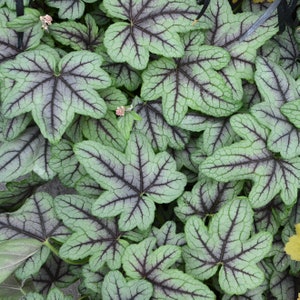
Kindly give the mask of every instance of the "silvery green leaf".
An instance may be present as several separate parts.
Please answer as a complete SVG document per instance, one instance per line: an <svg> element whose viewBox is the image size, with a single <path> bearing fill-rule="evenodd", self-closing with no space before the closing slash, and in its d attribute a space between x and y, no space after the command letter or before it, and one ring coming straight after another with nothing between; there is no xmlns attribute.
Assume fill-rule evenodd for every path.
<svg viewBox="0 0 300 300"><path fill-rule="evenodd" d="M92 16L86 13L85 17L85 21L86 25L84 25L75 21L70 20L65 22L58 23L54 23L49 27L49 31L54 38L56 40L62 44L70 46L73 50L89 50L93 52L95 48L97 48L100 44L100 36L98 28L96 23Z"/></svg>
<svg viewBox="0 0 300 300"><path fill-rule="evenodd" d="M9 239L28 238L34 238L44 243L47 239L52 238L60 239L69 234L69 231L57 218L54 212L53 205L53 199L48 193L37 193L26 200L26 202L16 211L12 213L4 213L0 214L0 241Z"/></svg>
<svg viewBox="0 0 300 300"><path fill-rule="evenodd" d="M66 287L78 279L76 276L72 274L71 270L72 266L64 262L58 257L54 255L50 255L47 261L37 273L32 276L33 283L37 291L41 294L48 294L53 286Z"/></svg>
<svg viewBox="0 0 300 300"><path fill-rule="evenodd" d="M125 63L118 63L114 61L109 57L107 53L103 51L104 52L101 51L101 55L103 52L103 55L104 61L102 67L103 69L111 75L111 78L114 86L118 87L122 87L123 86L130 91L133 91L137 89L140 85L142 81L140 75L140 71L137 70L131 67L129 64Z"/></svg>
<svg viewBox="0 0 300 300"><path fill-rule="evenodd" d="M264 58L258 58L256 62L257 70L255 74L255 80L258 87L259 91L265 101L252 107L251 110L260 123L270 129L270 134L268 137L267 145L270 150L274 152L280 153L282 157L287 159L295 157L300 154L300 130L293 125L281 112L281 107L285 104L294 100L298 100L300 96L297 90L297 86L295 80L283 69L276 64Z"/></svg>
<svg viewBox="0 0 300 300"><path fill-rule="evenodd" d="M32 49L38 45L43 34L44 33L40 30L40 26L35 26L28 29L24 30L23 39L23 44L22 49L18 49L18 38L17 34L14 30L7 28L4 24L9 21L15 18L15 13L6 8L0 8L0 26L1 30L0 41L0 64L6 61L14 58L20 53L24 50Z"/></svg>
<svg viewBox="0 0 300 300"><path fill-rule="evenodd" d="M153 251L156 242L155 238L148 238L137 244L128 246L123 257L123 267L128 277L132 279L144 279L149 282L150 282L153 288L153 299L165 299L169 298L174 299L191 299L195 300L206 299L215 299L215 296L206 285L190 276L176 269L169 269L180 257L181 253L179 246L169 245L163 245Z"/></svg>
<svg viewBox="0 0 300 300"><path fill-rule="evenodd" d="M293 124L299 129L300 129L300 113L299 115L300 107L300 100L295 100L293 101L288 102L284 104L283 104L280 110L285 117Z"/></svg>
<svg viewBox="0 0 300 300"><path fill-rule="evenodd" d="M282 272L278 272L275 270L271 279L270 284L270 289L271 293L275 299L279 300L283 299L287 299L291 298L292 300L295 296L297 297L299 290L299 286L297 282L297 280L295 276L289 274L288 271Z"/></svg>
<svg viewBox="0 0 300 300"><path fill-rule="evenodd" d="M39 251L42 245L41 242L33 238L23 238L17 239L8 240L0 242L0 283L4 281L22 264L30 257Z"/></svg>
<svg viewBox="0 0 300 300"><path fill-rule="evenodd" d="M90 118L86 120L84 129L83 131L86 138L93 141L99 142L104 145L113 147L119 151L123 151L126 146L126 140L123 134L122 135L122 130L118 126L118 122L117 118L115 114L111 112L107 112L104 118L98 119Z"/></svg>
<svg viewBox="0 0 300 300"><path fill-rule="evenodd" d="M3 112L5 117L14 117L23 113L31 111L34 119L40 128L43 135L51 142L58 142L73 118L75 113L86 115L96 118L102 118L106 112L106 106L103 100L94 89L104 88L110 85L110 79L107 73L100 68L101 61L101 57L97 54L86 51L80 51L68 53L58 62L57 57L45 51L39 50L25 52L18 55L17 59L6 63L1 66L1 71L5 76L16 80L17 83L12 90L8 93L3 101Z"/></svg>
<svg viewBox="0 0 300 300"><path fill-rule="evenodd" d="M181 57L184 53L184 48L177 32L181 32L186 31L192 28L192 22L196 17L198 8L193 3L189 4L183 1L169 1L165 0L155 1L135 0L131 2L124 0L104 0L103 4L111 16L120 19L115 23L109 26L105 33L104 42L105 47L109 49L108 53L115 62L126 62L133 67L140 70L145 69L149 60L149 52L170 57ZM202 22L202 27L207 27L205 23Z"/></svg>
<svg viewBox="0 0 300 300"><path fill-rule="evenodd" d="M130 280L126 281L126 280L120 271L112 271L106 274L102 285L102 299L105 300L115 299L116 300L148 300L152 297L153 289L151 283L147 282L148 281L142 279L138 280Z"/></svg>
<svg viewBox="0 0 300 300"><path fill-rule="evenodd" d="M69 19L73 20L79 18L83 15L85 7L85 3L92 3L97 1L95 0L47 0L46 2L50 7L54 7L59 9L58 14L60 18L65 19Z"/></svg>
<svg viewBox="0 0 300 300"><path fill-rule="evenodd" d="M137 113L141 116L142 120L135 123L134 128L142 133L147 137L155 151L162 151L166 150L168 146L175 149L183 149L186 145L188 141L189 136L187 131L184 131L174 126L170 126L166 121L163 115L162 110L162 104L161 100L152 101L148 102L143 102L140 98L136 98L135 103L135 108Z"/></svg>
<svg viewBox="0 0 300 300"><path fill-rule="evenodd" d="M4 143L0 145L0 177L2 182L8 182L13 180L19 177L29 173L33 170L36 159L40 150L40 144L43 143L43 139L37 127L30 127L22 134L15 139L11 141Z"/></svg>
<svg viewBox="0 0 300 300"><path fill-rule="evenodd" d="M276 42L281 55L280 58L280 64L284 69L285 71L295 78L298 78L300 74L300 64L298 60L299 54L300 54L299 47L295 39L293 30L292 29L288 27L283 33L273 38Z"/></svg>
<svg viewBox="0 0 300 300"><path fill-rule="evenodd" d="M269 203L279 193L285 204L290 205L295 203L300 182L300 161L299 157L288 159L277 157L267 148L268 130L257 122L256 119L249 114L239 114L231 117L231 124L233 129L243 140L218 150L204 161L200 167L201 170L205 175L222 182L228 182L232 180L239 180L248 179L254 182L249 195L249 200L254 208L262 207Z"/></svg>
<svg viewBox="0 0 300 300"><path fill-rule="evenodd" d="M186 243L184 233L176 233L176 223L173 221L168 221L164 223L164 225L159 228L153 226L151 232L150 236L152 236L156 238L156 242L157 246L168 245L172 245L181 246L185 244Z"/></svg>
<svg viewBox="0 0 300 300"><path fill-rule="evenodd" d="M236 76L250 80L253 79L253 68L256 56L256 50L274 35L277 31L277 19L273 17L260 26L251 34L244 36L258 18L256 14L248 12L233 14L230 4L227 0L211 0L206 14L213 27L208 30L206 39L209 44L221 47L227 50L230 54L231 60L227 68L231 70Z"/></svg>
<svg viewBox="0 0 300 300"><path fill-rule="evenodd" d="M75 187L77 182L83 177L87 174L83 166L81 166L76 158L72 148L73 144L66 140L62 139L59 143L51 147L51 158L49 164L52 170L58 173L58 177L63 184L68 187Z"/></svg>
<svg viewBox="0 0 300 300"><path fill-rule="evenodd" d="M1 134L4 138L0 138L7 141L12 140L13 140L24 131L29 124L32 120L32 116L28 113L26 113L19 116L10 119L4 118L2 119L1 126L2 127Z"/></svg>
<svg viewBox="0 0 300 300"><path fill-rule="evenodd" d="M218 272L219 274L219 284L222 290L230 295L237 294L244 294L249 289L257 288L264 281L264 274L256 264L260 261L267 255L271 248L272 242L272 235L267 232L261 232L250 237L250 233L253 220L253 213L249 201L245 198L237 198L229 201L213 216L207 228L202 218L196 217L190 217L187 222L185 228L186 237L188 246L183 246L183 257L186 264L186 272L201 280L208 279ZM221 262L221 269L218 268Z"/></svg>
<svg viewBox="0 0 300 300"><path fill-rule="evenodd" d="M175 209L176 214L184 223L192 216L197 216L202 218L206 218L207 216L214 215L228 200L233 198L237 196L241 190L243 185L242 181L224 183L216 181L206 177L201 177L199 181L194 185L191 192L187 191L178 199L178 205Z"/></svg>
<svg viewBox="0 0 300 300"><path fill-rule="evenodd" d="M105 217L110 217L120 215L119 226L125 231L130 230L137 226L140 229L146 229L152 224L154 217L155 203L168 203L173 201L181 194L186 183L186 179L184 175L176 171L176 165L173 159L166 152L162 152L155 155L148 141L143 135L137 134L132 134L126 148L125 154L114 149L92 141L86 141L75 145L75 153L78 159L84 166L89 174L106 190L95 203L93 207L93 213L98 216Z"/></svg>
<svg viewBox="0 0 300 300"><path fill-rule="evenodd" d="M73 233L61 247L59 251L61 257L66 259L75 260L83 259L89 257L90 268L95 271L101 268L106 262L110 269L118 269L121 265L121 258L128 243L121 238L122 233L118 227L116 219L108 219L92 216L91 209L94 199L84 197L75 195L62 195L55 198L55 209L58 215L63 221L65 225L72 229Z"/></svg>
<svg viewBox="0 0 300 300"><path fill-rule="evenodd" d="M185 53L183 57L174 59L164 57L149 64L147 69L142 73L143 82L141 94L144 100L152 101L162 96L163 112L164 116L167 122L172 125L179 125L183 119L187 112L189 107L193 109L204 113L208 115L217 117L228 116L240 108L242 104L240 99L235 99L230 88L226 83L224 79L217 71L226 66L230 60L228 52L219 47L202 45L203 40L198 32L192 32L183 35L183 39Z"/></svg>

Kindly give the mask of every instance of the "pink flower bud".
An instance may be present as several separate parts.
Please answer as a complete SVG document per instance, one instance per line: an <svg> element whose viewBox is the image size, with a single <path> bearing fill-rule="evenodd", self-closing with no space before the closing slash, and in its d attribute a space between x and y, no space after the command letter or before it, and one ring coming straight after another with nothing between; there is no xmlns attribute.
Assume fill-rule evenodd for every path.
<svg viewBox="0 0 300 300"><path fill-rule="evenodd" d="M119 106L121 107L117 107L116 111L116 115L119 116L124 116L125 114L125 112L126 110L124 106Z"/></svg>
<svg viewBox="0 0 300 300"><path fill-rule="evenodd" d="M50 15L46 14L45 16L40 16L40 20L42 24L42 28L45 30L48 30L48 26L51 25L52 25L52 21L53 21L52 17Z"/></svg>

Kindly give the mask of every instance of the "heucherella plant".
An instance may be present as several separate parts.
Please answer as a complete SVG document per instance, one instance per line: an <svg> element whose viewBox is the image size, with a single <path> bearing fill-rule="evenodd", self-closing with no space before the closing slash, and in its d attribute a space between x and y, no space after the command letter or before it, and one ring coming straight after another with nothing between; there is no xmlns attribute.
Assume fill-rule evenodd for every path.
<svg viewBox="0 0 300 300"><path fill-rule="evenodd" d="M0 299L52 300L57 299L170 300L297 299L299 293L300 259L300 102L299 23L300 9L295 0L260 1L256 0L46 0L0 0Z"/></svg>

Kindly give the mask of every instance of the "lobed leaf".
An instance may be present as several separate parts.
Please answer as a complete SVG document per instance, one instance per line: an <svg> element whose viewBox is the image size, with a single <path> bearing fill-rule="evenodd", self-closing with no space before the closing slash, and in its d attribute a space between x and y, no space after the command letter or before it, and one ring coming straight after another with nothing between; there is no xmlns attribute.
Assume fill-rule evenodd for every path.
<svg viewBox="0 0 300 300"><path fill-rule="evenodd" d="M206 177L202 177L193 187L192 192L186 191L178 200L178 206L174 210L177 216L185 223L191 216L197 216L202 218L206 218L208 216L213 215L230 199L234 198L238 195L242 188L243 184L242 182L230 182L226 183L218 182Z"/></svg>
<svg viewBox="0 0 300 300"><path fill-rule="evenodd" d="M185 228L186 237L188 246L183 247L183 257L186 263L186 272L201 280L207 279L213 276L221 266L219 273L219 284L222 290L228 294L243 294L249 289L257 288L263 282L264 276L263 272L258 268L256 264L265 257L271 248L272 236L269 232L261 232L255 235L250 238L251 225L253 221L253 213L250 205L246 198L231 200L220 209L218 213L213 216L207 228L203 221L198 217L190 217L187 222Z"/></svg>
<svg viewBox="0 0 300 300"><path fill-rule="evenodd" d="M149 60L149 52L170 57L179 57L183 55L184 49L177 32L186 31L191 25L197 14L197 8L182 1L170 1L164 0L157 2L153 1L137 0L130 2L123 0L104 0L103 4L110 15L121 20L109 26L105 33L104 44L107 49L110 56L115 62L126 62L136 69L140 70L145 69Z"/></svg>
<svg viewBox="0 0 300 300"><path fill-rule="evenodd" d="M77 260L89 257L90 267L93 271L100 269L106 262L110 269L118 269L121 265L121 258L128 243L121 239L122 233L118 228L116 219L107 219L95 217L91 213L91 208L94 200L86 197L74 195L64 195L56 197L55 208L58 215L63 221L66 226L73 230L73 234L68 239L62 246L59 252L62 258Z"/></svg>
<svg viewBox="0 0 300 300"><path fill-rule="evenodd" d="M234 99L231 90L226 84L222 76L215 71L220 69L227 65L229 61L229 57L228 52L218 47L201 45L202 39L197 32L191 32L182 36L183 40L185 53L183 57L178 59L162 58L149 64L148 68L142 74L143 81L141 96L146 100L154 100L162 96L163 108L163 114L169 124L174 125L179 125L188 111L188 107L206 114L218 117L231 115L235 111L241 107L241 99Z"/></svg>
<svg viewBox="0 0 300 300"><path fill-rule="evenodd" d="M206 175L222 182L227 182L233 180L238 180L249 179L254 182L249 196L249 200L254 208L262 207L268 203L279 193L284 203L288 205L295 203L297 195L297 188L299 187L300 171L300 161L298 157L291 159L285 159L279 158L267 148L268 131L263 127L249 114L234 115L231 119L231 124L234 130L237 134L245 139L230 146L220 149L204 161L200 167L201 171Z"/></svg>
<svg viewBox="0 0 300 300"><path fill-rule="evenodd" d="M120 215L119 226L125 231L130 230L136 227L143 230L147 229L153 221L154 217L155 203L168 203L174 200L181 194L186 183L186 179L184 175L176 171L176 165L172 158L166 153L162 152L155 155L149 143L145 137L139 134L132 134L124 154L111 147L104 146L99 143L88 141L75 145L75 153L90 175L107 191L103 193L95 203L93 207L93 213L98 216L105 217L110 217Z"/></svg>
<svg viewBox="0 0 300 300"><path fill-rule="evenodd" d="M294 79L280 67L274 63L263 58L258 58L256 63L257 69L255 76L257 86L264 100L265 101L254 106L253 106L251 110L260 123L270 129L267 146L271 151L280 153L282 157L287 159L295 157L300 154L300 130L293 125L281 112L281 107L288 102L299 99L300 95L297 91L296 83Z"/></svg>
<svg viewBox="0 0 300 300"><path fill-rule="evenodd" d="M97 0L47 0L47 4L51 7L57 8L59 9L58 14L60 18L65 19L71 19L73 20L79 18L83 15L85 7L85 3L92 3L96 1Z"/></svg>
<svg viewBox="0 0 300 300"><path fill-rule="evenodd" d="M36 159L39 152L39 148L42 138L37 128L35 127L30 127L25 132L15 139L9 142L3 143L0 147L0 177L3 182L8 182L13 180L21 176L29 173L33 170Z"/></svg>
<svg viewBox="0 0 300 300"><path fill-rule="evenodd" d="M169 269L180 256L181 252L179 246L168 245L160 246L157 250L153 251L156 242L154 238L147 238L138 244L128 246L123 257L123 267L129 277L133 279L144 279L151 283L153 287L153 299L166 299L170 298L175 299L215 299L214 294L210 291L208 287L201 282L196 280L192 277L176 269Z"/></svg>
<svg viewBox="0 0 300 300"><path fill-rule="evenodd" d="M136 122L134 128L142 133L147 137L155 151L165 151L168 146L177 150L182 149L186 146L189 136L187 132L180 129L174 126L170 126L166 121L163 115L161 101L159 100L148 102L143 102L140 98L135 98L135 105L137 113L141 116L142 120L138 122Z"/></svg>
<svg viewBox="0 0 300 300"><path fill-rule="evenodd" d="M98 89L106 87L110 84L110 79L106 73L99 68L101 61L101 57L97 54L84 51L71 52L65 56L58 62L57 57L45 51L34 50L19 54L15 61L6 63L1 66L2 73L9 78L16 79L18 83L14 87L6 96L3 100L3 112L6 117L14 117L20 114L31 111L35 121L39 126L43 135L51 142L58 142L73 118L75 113L78 113L96 118L101 118L106 113L106 106L102 98L98 95L94 89Z"/></svg>
<svg viewBox="0 0 300 300"><path fill-rule="evenodd" d="M126 281L121 272L117 271L111 271L105 276L102 287L102 294L103 300L109 299L130 300L146 300L150 299L153 292L152 287L150 283L144 280L132 280Z"/></svg>
<svg viewBox="0 0 300 300"><path fill-rule="evenodd" d="M253 78L253 67L256 55L256 50L274 35L277 31L277 19L273 17L269 19L256 29L252 34L248 34L248 31L258 18L256 14L250 13L241 13L235 14L233 13L229 2L225 0L212 0L206 14L212 25L212 27L208 30L206 39L209 44L221 47L230 52L231 60L227 68L232 72L237 76L250 80Z"/></svg>
<svg viewBox="0 0 300 300"><path fill-rule="evenodd" d="M89 50L93 52L95 48L97 48L100 44L100 36L98 28L92 16L86 13L85 20L86 25L73 21L68 21L59 23L55 23L50 26L49 30L52 35L54 39L61 43L61 44L70 46L73 50Z"/></svg>

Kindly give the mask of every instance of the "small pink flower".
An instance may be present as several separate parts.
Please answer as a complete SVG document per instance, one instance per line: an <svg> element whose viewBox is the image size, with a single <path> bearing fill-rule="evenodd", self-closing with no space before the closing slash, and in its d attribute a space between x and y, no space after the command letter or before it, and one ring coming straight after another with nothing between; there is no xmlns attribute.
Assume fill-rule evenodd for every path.
<svg viewBox="0 0 300 300"><path fill-rule="evenodd" d="M123 106L119 106L121 107L117 107L116 111L116 115L119 116L124 116L125 114L126 108Z"/></svg>
<svg viewBox="0 0 300 300"><path fill-rule="evenodd" d="M47 14L44 16L40 16L40 20L42 24L42 28L47 31L48 31L48 26L52 25L52 21L53 21L52 17Z"/></svg>

